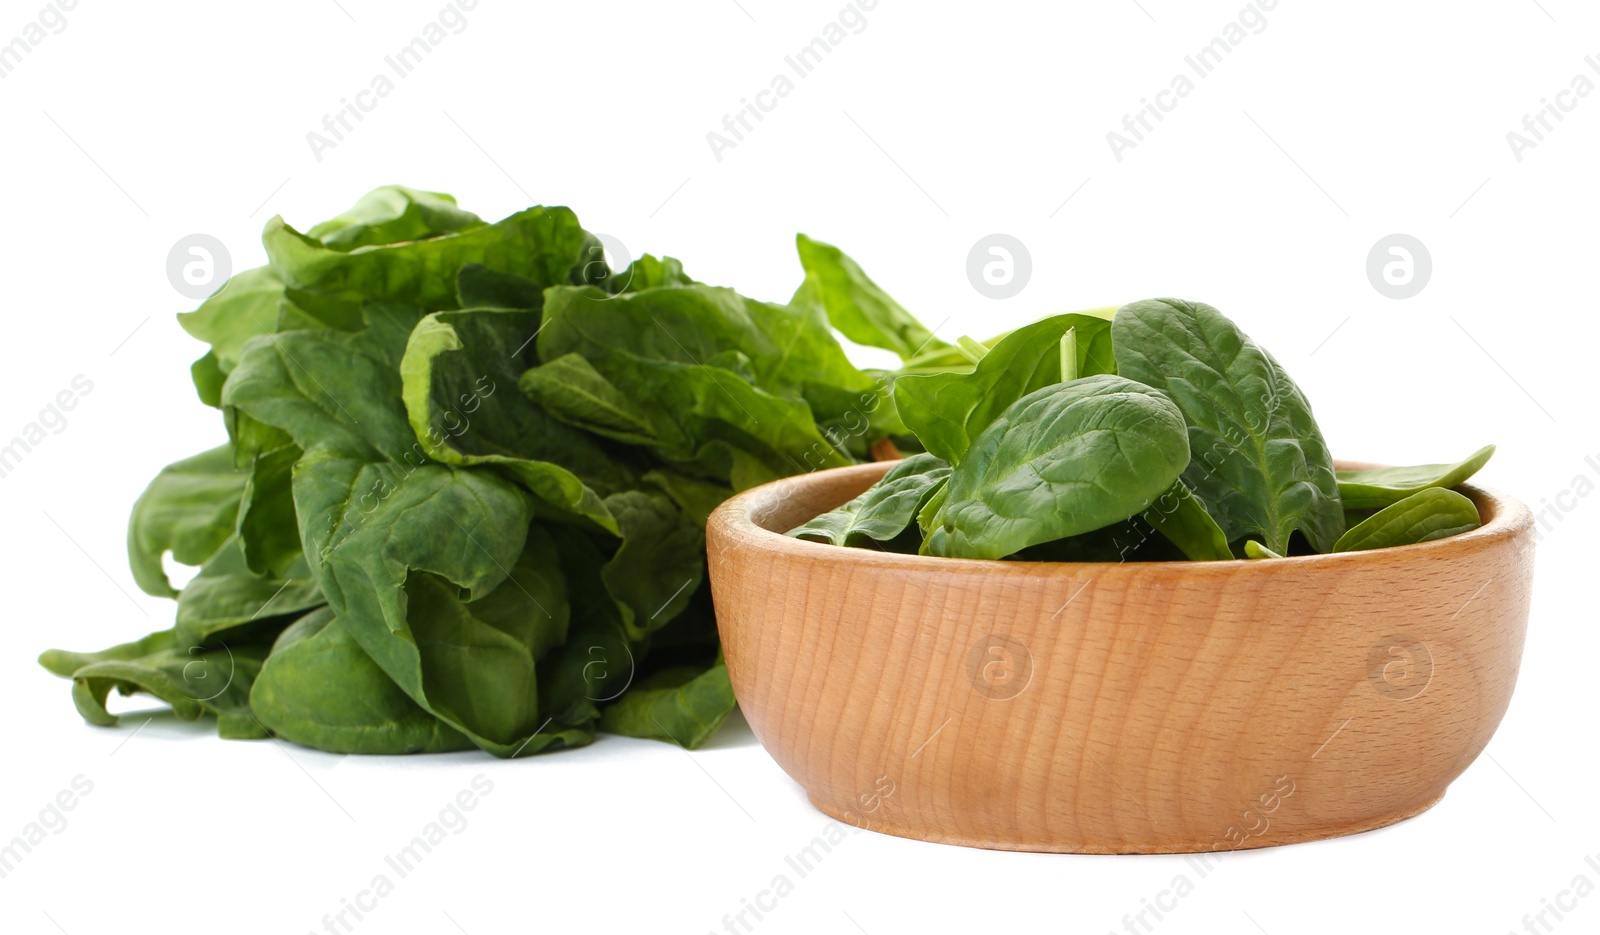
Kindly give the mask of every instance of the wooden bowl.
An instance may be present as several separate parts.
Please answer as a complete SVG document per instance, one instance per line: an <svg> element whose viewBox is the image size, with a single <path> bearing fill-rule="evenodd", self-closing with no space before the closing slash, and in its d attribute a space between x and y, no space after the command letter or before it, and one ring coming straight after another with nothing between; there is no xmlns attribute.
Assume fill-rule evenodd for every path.
<svg viewBox="0 0 1600 935"><path fill-rule="evenodd" d="M922 840L1002 849L1084 853L1200 852L1301 842L1378 828L1427 810L1486 746L1510 702L1523 646L1533 567L1533 523L1525 505L1489 491L1464 486L1485 518L1481 529L1448 539L1385 550L1258 561L1075 564L943 559L837 547L789 538L781 533L857 495L889 469L877 462L789 478L746 491L721 505L707 526L710 572L719 629L735 694L757 738L822 812L863 827Z"/></svg>

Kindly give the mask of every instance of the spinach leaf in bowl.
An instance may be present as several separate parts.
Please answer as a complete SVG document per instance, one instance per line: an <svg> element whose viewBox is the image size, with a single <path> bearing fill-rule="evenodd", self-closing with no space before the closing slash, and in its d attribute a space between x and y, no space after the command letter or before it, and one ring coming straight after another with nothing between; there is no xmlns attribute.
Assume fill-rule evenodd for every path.
<svg viewBox="0 0 1600 935"><path fill-rule="evenodd" d="M899 376L894 382L894 400L904 425L915 434L928 451L958 466L976 437L1008 407L1023 396L1072 377L1117 372L1112 355L1110 321L1092 314L1071 313L1047 318L1011 332L986 351L969 374L953 372ZM1072 333L1073 359L1067 362L1074 372L1066 375L1062 368L1062 340Z"/></svg>
<svg viewBox="0 0 1600 935"><path fill-rule="evenodd" d="M952 473L949 464L931 454L919 453L902 460L865 492L848 502L790 531L787 535L827 542L834 545L864 545L868 539L881 543L893 541L913 525L919 512Z"/></svg>
<svg viewBox="0 0 1600 935"><path fill-rule="evenodd" d="M999 558L1034 545L1095 530L1144 511L1175 482L1191 458L1182 414L1163 393L1121 377L1103 374L1043 387L1010 404L974 441L964 460L954 468L922 548L923 554L970 558Z"/></svg>
<svg viewBox="0 0 1600 935"><path fill-rule="evenodd" d="M1398 544L1441 531L1471 528L1459 502L1434 495L1402 499L1465 480L1490 457L1492 446L1457 464L1335 473L1325 442L1304 396L1278 362L1215 308L1174 298L1134 302L1115 311L1052 316L984 344L964 338L954 347L915 357L894 376L894 400L912 441L951 465L949 480L922 488L913 525L894 514L893 548L905 550L920 533L922 554L1040 561L1104 561L1260 559L1340 550L1339 543ZM1043 404L1117 381L1149 391L1153 411L1163 415L1123 426L1131 447L1114 457L1078 436L1086 427ZM892 501L906 477L897 470L847 505L790 533L843 545L873 544L855 525L869 507ZM1389 514L1381 524L1368 524L1368 512L1399 501L1410 504L1414 530ZM1159 440L1174 427L1184 435L1181 448ZM972 361L970 368L956 365L956 354ZM1186 459L1173 472L1175 452Z"/></svg>
<svg viewBox="0 0 1600 935"><path fill-rule="evenodd" d="M1206 507L1182 480L1178 480L1142 514L1143 518L1172 543L1179 548L1188 559L1198 561L1233 559L1226 536Z"/></svg>
<svg viewBox="0 0 1600 935"><path fill-rule="evenodd" d="M1486 464L1495 452L1495 445L1487 445L1462 461L1451 464L1433 464L1360 470L1342 470L1337 472L1340 494L1346 509L1379 509L1430 487L1453 488L1466 481Z"/></svg>
<svg viewBox="0 0 1600 935"><path fill-rule="evenodd" d="M1476 506L1470 499L1457 492L1437 487L1429 487L1385 507L1348 530L1334 545L1332 552L1356 551L1419 543L1455 535L1478 528L1481 522Z"/></svg>
<svg viewBox="0 0 1600 935"><path fill-rule="evenodd" d="M1204 500L1230 542L1255 534L1270 551L1286 555L1291 534L1299 529L1317 551L1328 551L1343 530L1343 514L1332 459L1306 399L1278 362L1217 310L1206 304L1173 299L1157 299L1131 303L1118 311L1111 327L1119 374L1166 392L1184 415L1195 460L1182 472L1185 483Z"/></svg>

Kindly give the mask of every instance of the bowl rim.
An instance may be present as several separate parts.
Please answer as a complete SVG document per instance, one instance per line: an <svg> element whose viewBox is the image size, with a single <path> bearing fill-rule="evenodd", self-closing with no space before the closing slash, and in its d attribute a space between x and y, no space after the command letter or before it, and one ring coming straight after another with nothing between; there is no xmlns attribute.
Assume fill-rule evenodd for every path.
<svg viewBox="0 0 1600 935"><path fill-rule="evenodd" d="M1488 520L1474 530L1435 540L1380 549L1290 556L1269 560L1238 558L1226 560L1108 561L1059 562L1000 559L955 558L873 550L801 539L771 530L757 521L754 514L771 507L771 498L786 486L818 484L833 476L885 474L898 460L883 460L820 470L778 479L735 494L712 511L707 525L766 551L809 561L846 561L862 565L913 571L1029 571L1065 569L1099 573L1125 568L1149 575L1180 568L1186 575L1201 570L1239 574L1252 567L1262 573L1277 573L1289 567L1306 571L1343 571L1391 557L1422 560L1449 560L1478 550L1505 546L1519 538L1529 536L1534 524L1532 511L1521 501L1490 488L1463 483L1452 488L1469 497ZM1362 470L1387 466L1379 463L1335 460L1336 470Z"/></svg>

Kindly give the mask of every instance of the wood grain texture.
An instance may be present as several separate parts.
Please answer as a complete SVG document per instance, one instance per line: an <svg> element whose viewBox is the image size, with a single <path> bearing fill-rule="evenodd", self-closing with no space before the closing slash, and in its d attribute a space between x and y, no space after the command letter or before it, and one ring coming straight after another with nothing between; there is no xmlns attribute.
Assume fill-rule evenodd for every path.
<svg viewBox="0 0 1600 935"><path fill-rule="evenodd" d="M728 500L710 519L707 544L718 625L735 694L758 740L822 811L862 827L924 840L1006 849L1088 853L1198 852L1299 842L1377 828L1426 810L1485 747L1509 704L1521 657L1533 570L1533 517L1516 501L1467 486L1486 521L1481 529L1450 539L1387 550L1264 561L1079 564L960 560L880 553L795 540L780 533L858 494L890 468L881 462L819 472L758 487Z"/></svg>

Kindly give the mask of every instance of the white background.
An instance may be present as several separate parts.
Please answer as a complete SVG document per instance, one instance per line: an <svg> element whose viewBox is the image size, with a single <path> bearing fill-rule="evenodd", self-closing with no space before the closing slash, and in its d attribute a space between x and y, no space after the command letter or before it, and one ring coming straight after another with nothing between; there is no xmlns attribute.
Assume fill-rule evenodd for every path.
<svg viewBox="0 0 1600 935"><path fill-rule="evenodd" d="M1171 294L1217 304L1281 359L1308 393L1338 456L1401 463L1455 459L1492 440L1501 450L1481 479L1546 509L1532 621L1517 695L1496 738L1436 809L1393 828L1341 840L1233 855L1157 926L1159 933L1413 931L1504 934L1571 884L1600 845L1595 779L1596 540L1600 499L1570 496L1600 481L1594 284L1600 94L1581 100L1545 141L1515 157L1505 135L1572 81L1600 51L1600 12L1575 0L1413 4L1285 0L1143 142L1115 159L1105 137L1240 13L1239 0L946 4L885 0L735 148L714 157L705 137L838 15L840 0L558 4L486 0L342 142L316 160L305 137L439 13L440 2L82 3L0 83L3 306L0 437L15 434L79 373L94 383L67 422L0 482L5 611L0 633L0 707L6 719L0 839L10 839L80 773L93 784L66 826L0 881L6 932L315 931L479 773L494 785L470 820L356 927L358 932L716 931L826 824L736 719L701 752L606 736L588 749L505 763L477 753L401 759L336 757L272 742L220 742L211 727L136 716L114 731L82 724L61 682L33 662L42 648L96 649L169 625L172 605L137 592L122 557L126 510L160 466L224 438L217 414L194 401L186 366L203 351L172 318L192 306L166 280L166 253L181 236L204 231L228 245L236 271L262 262L258 231L274 212L303 228L389 181L448 191L489 219L537 202L573 205L586 225L642 251L681 256L694 277L782 301L800 279L791 239L797 230L838 244L942 336L987 335L1052 312ZM1024 855L945 847L863 833L843 844L757 927L758 932L1108 931L1190 868L1179 858ZM994 231L1021 238L1033 255L1033 279L1011 300L983 299L965 278L967 250ZM1407 301L1381 297L1364 272L1369 248L1395 231L1419 237L1432 253L1432 280ZM22 34L40 0L0 2L0 43ZM1600 929L1600 896L1588 896L1555 929L1575 933Z"/></svg>

